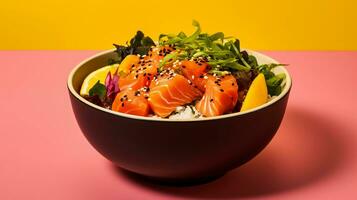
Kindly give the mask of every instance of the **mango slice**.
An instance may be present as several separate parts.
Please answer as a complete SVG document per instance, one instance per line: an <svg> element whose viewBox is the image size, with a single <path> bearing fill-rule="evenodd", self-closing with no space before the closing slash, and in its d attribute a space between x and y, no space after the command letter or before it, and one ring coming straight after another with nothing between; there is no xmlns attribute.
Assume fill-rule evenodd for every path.
<svg viewBox="0 0 357 200"><path fill-rule="evenodd" d="M261 72L253 81L251 85L248 90L247 94L244 100L240 111L245 111L259 106L267 102L268 100L268 94L267 87L264 75Z"/></svg>

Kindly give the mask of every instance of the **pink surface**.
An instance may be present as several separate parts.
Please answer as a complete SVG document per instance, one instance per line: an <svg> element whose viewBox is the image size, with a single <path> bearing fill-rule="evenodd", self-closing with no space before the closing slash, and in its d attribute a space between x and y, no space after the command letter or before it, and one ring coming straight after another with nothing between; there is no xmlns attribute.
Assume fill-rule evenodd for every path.
<svg viewBox="0 0 357 200"><path fill-rule="evenodd" d="M0 199L59 199L166 199L201 198L222 199L226 198L273 199L357 199L357 115L356 94L357 52L264 52L284 63L290 63L289 70L293 77L293 86L286 114L281 127L272 142L262 153L249 163L229 173L221 179L204 185L182 188L159 186L129 177L114 167L94 150L85 139L78 127L71 109L66 87L66 78L72 67L83 59L95 53L94 51L0 51L1 83L0 102Z"/></svg>

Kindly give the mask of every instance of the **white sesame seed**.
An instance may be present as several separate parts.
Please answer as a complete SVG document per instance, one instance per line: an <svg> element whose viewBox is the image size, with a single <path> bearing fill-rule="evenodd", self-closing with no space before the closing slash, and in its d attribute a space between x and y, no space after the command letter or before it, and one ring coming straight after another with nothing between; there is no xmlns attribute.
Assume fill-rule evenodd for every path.
<svg viewBox="0 0 357 200"><path fill-rule="evenodd" d="M206 76L204 76L204 79L208 79L208 77Z"/></svg>
<svg viewBox="0 0 357 200"><path fill-rule="evenodd" d="M192 75L192 79L196 78L194 77L196 76Z"/></svg>

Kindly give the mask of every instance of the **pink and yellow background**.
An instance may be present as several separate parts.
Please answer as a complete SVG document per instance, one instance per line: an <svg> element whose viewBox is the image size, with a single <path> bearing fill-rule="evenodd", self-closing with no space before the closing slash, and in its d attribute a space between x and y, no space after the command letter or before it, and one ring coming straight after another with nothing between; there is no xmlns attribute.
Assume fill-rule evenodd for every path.
<svg viewBox="0 0 357 200"><path fill-rule="evenodd" d="M357 97L356 93L357 51L356 0L302 0L238 1L228 0L206 1L118 1L79 0L75 1L16 0L1 2L0 11L0 200L37 199L60 200L125 199L132 200L205 199L334 199L357 200ZM253 160L213 182L204 185L179 188L155 185L129 176L113 166L96 152L83 137L72 112L66 87L66 78L72 68L82 60L104 49L112 48L111 43L122 43L131 38L138 29L155 38L162 32L194 31L191 25L192 18L198 20L204 30L210 32L221 31L240 38L243 47L260 51L284 63L289 63L288 69L292 76L293 85L285 117L273 141Z"/></svg>

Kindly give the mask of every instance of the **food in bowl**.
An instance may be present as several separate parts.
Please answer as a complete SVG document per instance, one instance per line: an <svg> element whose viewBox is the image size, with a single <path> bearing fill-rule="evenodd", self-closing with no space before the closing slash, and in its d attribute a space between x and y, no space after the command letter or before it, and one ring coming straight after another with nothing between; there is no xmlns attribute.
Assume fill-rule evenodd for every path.
<svg viewBox="0 0 357 200"><path fill-rule="evenodd" d="M112 50L108 50L92 56L84 60L74 68L68 76L67 85L73 111L77 122L84 135L91 145L103 156L122 169L165 183L174 184L197 184L219 177L233 169L240 166L253 158L267 146L277 131L283 119L292 86L292 82L289 72L282 66L276 67L272 70L274 74L284 73L286 77L280 94L273 98L263 105L241 112L234 112L213 117L205 117L182 119L180 115L190 114L190 109L184 106L176 108L175 113L166 118L156 116L150 117L121 113L91 103L80 95L82 85L89 74L98 69L106 70L103 66L108 65L108 60L116 60L120 59L117 53ZM259 64L280 63L270 57L254 51L246 50L250 55L254 55ZM104 77L103 84L106 77L107 72L98 74ZM110 70L114 73L116 68Z"/></svg>
<svg viewBox="0 0 357 200"><path fill-rule="evenodd" d="M195 32L188 36L182 32L175 34L161 34L157 43L140 31L133 37L127 45L115 45L118 58L109 60L110 64L90 73L84 80L80 92L81 96L95 104L114 111L134 115L159 118L178 119L189 119L219 116L230 113L246 111L266 103L273 97L280 94L284 85L285 73L277 74L273 71L274 67L285 65L276 63L266 64L259 64L255 56L240 48L240 43L238 39L225 36L221 31L214 34L202 33L199 23L194 20L193 24L196 28Z"/></svg>

